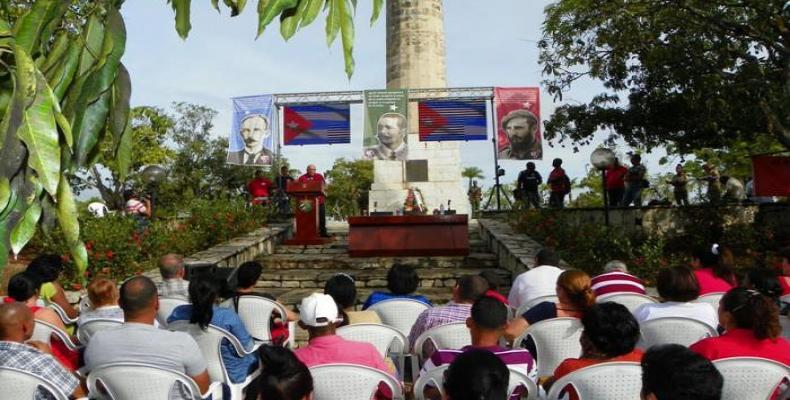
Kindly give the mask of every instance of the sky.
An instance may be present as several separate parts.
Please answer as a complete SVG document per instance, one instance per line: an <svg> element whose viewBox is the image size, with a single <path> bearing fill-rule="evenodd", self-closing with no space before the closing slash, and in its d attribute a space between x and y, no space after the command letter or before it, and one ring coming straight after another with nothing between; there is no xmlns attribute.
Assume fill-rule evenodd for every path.
<svg viewBox="0 0 790 400"><path fill-rule="evenodd" d="M356 69L351 80L345 74L340 38L329 48L326 44L323 15L286 42L280 36L278 23L274 22L260 38L255 40L258 16L252 1L240 16L231 18L228 9L222 6L220 14L206 2L193 2L191 16L192 29L187 40L182 40L175 31L173 10L163 1L140 0L126 2L122 8L127 30L127 47L122 61L130 71L133 87L132 106L148 105L169 109L172 102L181 101L209 106L219 111L212 134L219 136L227 135L231 126L231 97L263 94L381 89L385 88L385 11L371 28L369 21L371 10L370 1L360 1L355 17L356 37L354 47ZM542 79L537 46L544 17L543 10L550 0L498 0L494 2L474 0L444 0L448 87L493 86L539 86ZM335 159L342 157L349 159L361 157L362 139L362 113L360 107L352 107L352 142L348 145L283 147L283 154L295 168L303 171L308 163L316 163L319 171L330 169ZM551 169L551 160L556 157L564 158L564 166L571 178L584 176L589 165L589 154L606 135L603 131L591 146L581 146L578 153L572 152L573 143L551 142L555 147L544 147L544 160L536 162L538 170L546 177ZM494 157L490 140L461 143L462 167L476 166L484 170L483 186L493 185ZM600 92L603 86L593 81L579 81L563 96L566 102L585 102ZM499 162L506 172L503 183L513 182L524 165L523 161L504 160ZM546 92L541 91L541 119L546 120L558 105ZM659 151L643 158L651 173L670 171L671 166L659 167L656 161L665 154ZM616 150L622 154L632 149L622 146Z"/></svg>

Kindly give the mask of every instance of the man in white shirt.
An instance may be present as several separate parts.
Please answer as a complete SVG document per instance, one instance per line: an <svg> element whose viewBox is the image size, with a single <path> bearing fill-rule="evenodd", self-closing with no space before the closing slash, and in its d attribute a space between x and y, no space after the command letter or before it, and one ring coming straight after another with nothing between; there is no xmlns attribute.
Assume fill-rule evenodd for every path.
<svg viewBox="0 0 790 400"><path fill-rule="evenodd" d="M556 283L558 278L562 271L558 266L560 259L558 254L552 248L543 248L536 256L535 263L537 266L517 276L514 281L508 297L508 301L511 307L517 309L522 305L527 303L539 297L552 295L556 295Z"/></svg>

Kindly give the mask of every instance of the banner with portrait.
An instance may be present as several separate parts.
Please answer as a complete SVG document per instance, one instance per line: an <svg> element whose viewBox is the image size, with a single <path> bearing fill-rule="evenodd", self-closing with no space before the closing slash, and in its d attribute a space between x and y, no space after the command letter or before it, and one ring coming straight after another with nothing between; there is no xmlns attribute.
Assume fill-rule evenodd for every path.
<svg viewBox="0 0 790 400"><path fill-rule="evenodd" d="M408 91L404 89L397 90L385 90L365 91L364 95L365 107L365 126L363 142L363 155L365 159L394 160L406 161L408 157L407 137L408 133Z"/></svg>
<svg viewBox="0 0 790 400"><path fill-rule="evenodd" d="M494 99L497 125L496 127L499 159L529 160L541 160L543 155L539 96L541 90L537 87L524 87L520 88L495 88Z"/></svg>
<svg viewBox="0 0 790 400"><path fill-rule="evenodd" d="M272 95L258 95L256 96L238 97L232 98L233 108L232 126L229 138L229 144L226 162L232 164L250 166L271 166L275 157L275 141L273 135L276 130L276 114L274 110L274 99Z"/></svg>
<svg viewBox="0 0 790 400"><path fill-rule="evenodd" d="M772 196L779 196L790 197L790 157L786 156L778 156L763 155L752 157L754 188L754 195L767 197Z"/></svg>

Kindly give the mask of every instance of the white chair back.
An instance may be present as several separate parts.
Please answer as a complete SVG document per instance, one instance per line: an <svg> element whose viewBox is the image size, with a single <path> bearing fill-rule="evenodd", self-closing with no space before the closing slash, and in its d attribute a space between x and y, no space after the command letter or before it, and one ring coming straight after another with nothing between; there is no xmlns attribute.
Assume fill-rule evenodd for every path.
<svg viewBox="0 0 790 400"><path fill-rule="evenodd" d="M327 364L311 367L310 371L314 382L314 398L318 400L370 400L382 382L391 389L393 399L401 399L403 395L400 383L394 378L388 374L379 370L365 366L350 364Z"/></svg>
<svg viewBox="0 0 790 400"><path fill-rule="evenodd" d="M562 317L541 321L529 326L525 332L514 340L513 347L520 348L528 337L531 337L535 345L538 371L538 376L550 376L561 362L568 358L578 358L581 354L581 345L579 341L583 328L580 320L576 318Z"/></svg>
<svg viewBox="0 0 790 400"><path fill-rule="evenodd" d="M71 339L69 335L59 328L47 322L39 320L35 320L34 323L35 323L33 333L31 340L41 341L47 344L51 344L51 338L53 334L71 351L75 351L79 348Z"/></svg>
<svg viewBox="0 0 790 400"><path fill-rule="evenodd" d="M436 388L441 394L443 399L445 396L443 382L445 370L449 367L449 364L445 364L425 372L415 381L413 390L415 400L425 400L424 391L426 386L430 385ZM521 394L521 399L528 400L537 400L539 391L535 382L530 379L524 372L508 367L510 373L508 387L508 393L512 395L519 386L526 387L526 393Z"/></svg>
<svg viewBox="0 0 790 400"><path fill-rule="evenodd" d="M782 328L782 336L786 339L790 340L790 317L786 316L780 315L779 320L780 318L780 324Z"/></svg>
<svg viewBox="0 0 790 400"><path fill-rule="evenodd" d="M687 347L696 342L704 338L718 336L717 331L709 325L698 320L684 317L662 317L645 321L640 324L640 340L637 346L642 349L647 349L652 346L662 344L679 344Z"/></svg>
<svg viewBox="0 0 790 400"><path fill-rule="evenodd" d="M547 295L545 296L541 296L533 299L526 303L525 303L518 307L517 311L515 316L521 316L527 311L531 308L543 302L550 302L557 303L560 301L556 295Z"/></svg>
<svg viewBox="0 0 790 400"><path fill-rule="evenodd" d="M369 307L369 310L376 312L379 316L383 324L388 325L400 331L404 336L408 336L414 323L421 313L430 307L424 303L416 300L408 299L390 299L388 300L380 301Z"/></svg>
<svg viewBox="0 0 790 400"><path fill-rule="evenodd" d="M78 318L70 318L62 307L56 303L48 302L47 307L55 311L59 318L60 318L64 325L71 325L76 324Z"/></svg>
<svg viewBox="0 0 790 400"><path fill-rule="evenodd" d="M41 377L27 371L5 366L0 366L0 387L2 387L2 398L13 399L22 399L26 400L35 398L39 387L50 393L55 400L68 400L68 395L64 393L57 387Z"/></svg>
<svg viewBox="0 0 790 400"><path fill-rule="evenodd" d="M644 304L648 304L657 303L657 300L649 296L636 293L609 293L596 298L596 303L612 302L624 305L632 314L635 309Z"/></svg>
<svg viewBox="0 0 790 400"><path fill-rule="evenodd" d="M361 324L346 325L337 329L336 334L348 340L370 343L375 346L381 355L385 358L391 356L398 361L398 371L403 375L404 359L404 355L407 345L407 339L401 332L394 328L386 325L380 324L365 323Z"/></svg>
<svg viewBox="0 0 790 400"><path fill-rule="evenodd" d="M124 323L115 319L102 318L87 321L78 327L77 332L77 338L82 345L87 345L93 335L100 330L108 329L120 326Z"/></svg>
<svg viewBox="0 0 790 400"><path fill-rule="evenodd" d="M432 328L422 333L415 341L413 349L414 361L419 361L419 365L422 365L422 361L428 358L436 349L459 349L471 344L471 334L465 322L457 322L443 325Z"/></svg>
<svg viewBox="0 0 790 400"><path fill-rule="evenodd" d="M175 308L181 305L189 304L190 303L180 298L163 297L159 297L159 307L156 318L162 328L168 328L167 319Z"/></svg>
<svg viewBox="0 0 790 400"><path fill-rule="evenodd" d="M563 397L566 391L572 386L580 399L632 400L640 398L642 370L640 364L636 362L606 362L577 370L561 378L554 383L549 391L547 399L552 400L557 400Z"/></svg>
<svg viewBox="0 0 790 400"><path fill-rule="evenodd" d="M256 340L264 342L270 342L272 338L271 333L271 317L276 312L281 317L284 322L287 320L287 311L283 305L267 298L253 295L247 295L238 297L238 308L236 311L250 335ZM234 309L234 301L231 297L220 304L223 307Z"/></svg>
<svg viewBox="0 0 790 400"><path fill-rule="evenodd" d="M87 295L85 295L80 298L80 300L78 304L78 309L81 314L85 312L86 311L91 310L93 307L92 303Z"/></svg>
<svg viewBox="0 0 790 400"><path fill-rule="evenodd" d="M711 305L714 310L718 310L720 299L724 296L725 292L716 292L700 296L692 302L703 303L707 303Z"/></svg>
<svg viewBox="0 0 790 400"><path fill-rule="evenodd" d="M226 330L210 324L204 331L198 324L191 324L187 321L180 320L169 324L168 329L172 331L186 332L196 341L207 364L207 368L211 382L220 382L229 385L231 389L231 400L235 400L243 398L243 390L248 385L260 374L260 367L243 382L239 383L232 383L222 358L221 349L222 341L226 340L231 344L239 358L255 352L257 348L247 351L235 336Z"/></svg>
<svg viewBox="0 0 790 400"><path fill-rule="evenodd" d="M733 357L713 361L714 366L722 375L724 379L722 394L722 400L762 400L769 399L779 384L785 379L790 378L790 368L786 365L768 359L753 357ZM779 399L787 399L787 390Z"/></svg>
<svg viewBox="0 0 790 400"><path fill-rule="evenodd" d="M200 391L193 379L183 373L141 363L113 363L104 365L91 371L87 378L87 384L91 398L128 399L169 400L171 392L176 393L178 398L183 398L185 394L190 399L197 400L202 399Z"/></svg>

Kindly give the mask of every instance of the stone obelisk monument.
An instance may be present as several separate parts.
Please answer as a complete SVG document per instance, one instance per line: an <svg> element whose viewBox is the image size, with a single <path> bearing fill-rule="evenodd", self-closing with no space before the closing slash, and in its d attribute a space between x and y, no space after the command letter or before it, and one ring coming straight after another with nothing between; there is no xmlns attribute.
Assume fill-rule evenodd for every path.
<svg viewBox="0 0 790 400"><path fill-rule="evenodd" d="M418 89L446 87L445 43L442 0L387 0L386 16L387 76L387 89ZM416 103L412 103L409 108L410 125L408 138L409 160L427 160L428 181L407 181L406 162L376 160L374 166L374 179L369 198L369 210L390 211L402 207L409 188L418 188L422 194L429 212L451 201L450 206L460 214L469 214L470 208L462 182L459 144L455 142L420 142L418 132L418 112Z"/></svg>

